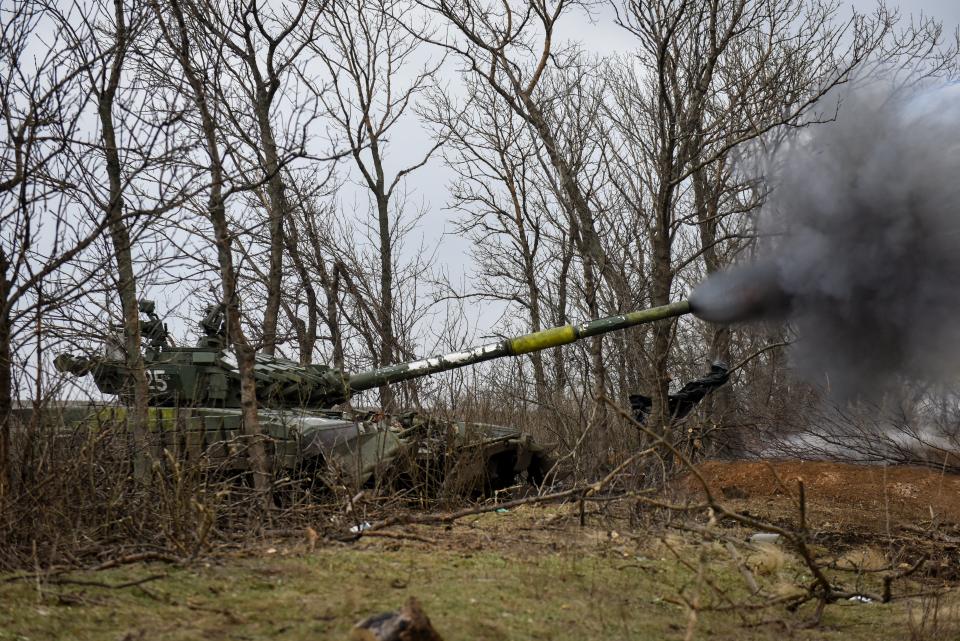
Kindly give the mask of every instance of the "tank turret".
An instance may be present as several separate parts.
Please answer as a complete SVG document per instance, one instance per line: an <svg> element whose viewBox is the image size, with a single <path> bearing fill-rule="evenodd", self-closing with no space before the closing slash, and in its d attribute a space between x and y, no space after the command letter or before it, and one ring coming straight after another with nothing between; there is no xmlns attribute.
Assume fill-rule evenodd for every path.
<svg viewBox="0 0 960 641"><path fill-rule="evenodd" d="M209 306L200 324L202 335L195 347L170 346L166 327L153 314L153 302L141 301L141 310L148 318L141 321L141 333L144 338L144 361L151 407L201 407L240 408L240 377L234 352L226 346L223 305ZM323 365L303 365L286 359L257 354L254 368L258 401L264 407L329 407L343 402L350 396L345 380L339 371ZM54 361L54 366L60 371L80 376L91 374L99 390L104 393L123 397L129 393L127 366L116 340L107 340L102 354L94 356L76 356L61 353Z"/></svg>

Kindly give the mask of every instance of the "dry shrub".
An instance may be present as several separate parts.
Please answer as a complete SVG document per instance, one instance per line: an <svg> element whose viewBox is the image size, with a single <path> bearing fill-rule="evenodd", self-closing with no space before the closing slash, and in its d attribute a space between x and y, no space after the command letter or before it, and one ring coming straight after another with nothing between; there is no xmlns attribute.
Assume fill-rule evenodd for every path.
<svg viewBox="0 0 960 641"><path fill-rule="evenodd" d="M266 507L244 471L246 436L233 439L229 448L208 448L217 461L184 449L178 436L164 449L150 447L161 455L152 461L151 477L145 482L134 479L132 438L126 424L112 421L75 423L56 418L56 412L32 412L32 425L15 428L14 473L18 482L0 507L0 570L65 565L97 565L103 557L126 556L149 551L188 561L221 545L239 546L260 536L301 535L309 527L320 534L342 534L345 528L412 509L425 510L459 505L478 497L480 488L455 483L457 467L478 464L467 457L444 457L426 460L415 447L394 462L393 468L409 471L401 478L388 474L376 477L376 482L359 487L317 461L302 461L300 469L278 469L272 483L272 502Z"/></svg>
<svg viewBox="0 0 960 641"><path fill-rule="evenodd" d="M647 446L649 441L644 435L609 406L607 400L593 398L594 390L588 383L575 377L557 385L549 385L539 396L527 372L514 359L490 363L482 378L470 379L468 385L463 370L454 370L438 378L437 388L442 394L428 388L424 396L429 399L429 413L441 419L457 420L515 427L532 435L537 442L551 448L554 459L559 460L563 479L572 483L594 481L614 469L636 451ZM634 466L626 472L621 483L633 482L649 486L663 480L662 465L649 466L645 460L643 466Z"/></svg>
<svg viewBox="0 0 960 641"><path fill-rule="evenodd" d="M960 604L945 605L942 601L942 595L938 593L919 597L907 603L907 625L911 641L954 641L960 637Z"/></svg>
<svg viewBox="0 0 960 641"><path fill-rule="evenodd" d="M865 547L847 551L838 559L836 564L839 569L861 572L866 571L880 571L890 566L890 563L883 552L874 547Z"/></svg>
<svg viewBox="0 0 960 641"><path fill-rule="evenodd" d="M757 574L765 576L770 576L778 574L789 562L790 558L787 552L783 550L781 546L775 543L764 542L754 544L755 550L747 557L746 562L749 568Z"/></svg>
<svg viewBox="0 0 960 641"><path fill-rule="evenodd" d="M14 490L3 499L0 520L0 569L96 563L105 555L126 554L148 550L188 559L207 549L215 537L221 538L249 523L249 514L255 513L252 492L234 478L205 466L203 460L187 464L168 455L153 462L151 478L145 483L135 480L132 473L132 453L129 435L124 426L114 423L68 426L61 423L34 423L29 430L15 429Z"/></svg>
<svg viewBox="0 0 960 641"><path fill-rule="evenodd" d="M788 580L780 580L773 586L771 591L774 596L784 601L796 600L804 597L808 590L803 586Z"/></svg>

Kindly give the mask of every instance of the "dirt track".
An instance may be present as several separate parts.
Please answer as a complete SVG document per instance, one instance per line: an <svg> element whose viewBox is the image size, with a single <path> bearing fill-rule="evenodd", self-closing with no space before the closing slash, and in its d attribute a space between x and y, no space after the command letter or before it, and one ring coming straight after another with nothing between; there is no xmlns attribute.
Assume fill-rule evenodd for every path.
<svg viewBox="0 0 960 641"><path fill-rule="evenodd" d="M712 490L735 505L762 512L767 517L785 516L794 509L797 493L797 479L803 479L806 490L809 517L813 526L829 529L847 528L883 532L905 529L957 526L960 522L960 476L945 474L928 468L893 466L875 466L813 461L745 461L732 462L710 461L698 468ZM696 490L697 481L688 479L690 489Z"/></svg>

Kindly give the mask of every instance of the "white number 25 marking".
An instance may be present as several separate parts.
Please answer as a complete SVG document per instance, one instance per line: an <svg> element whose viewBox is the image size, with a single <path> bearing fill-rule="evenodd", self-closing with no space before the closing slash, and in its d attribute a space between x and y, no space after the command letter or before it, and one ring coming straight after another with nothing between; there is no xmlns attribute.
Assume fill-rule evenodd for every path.
<svg viewBox="0 0 960 641"><path fill-rule="evenodd" d="M168 376L166 372L160 369L154 370L147 369L145 372L149 390L157 392L164 392L168 390Z"/></svg>

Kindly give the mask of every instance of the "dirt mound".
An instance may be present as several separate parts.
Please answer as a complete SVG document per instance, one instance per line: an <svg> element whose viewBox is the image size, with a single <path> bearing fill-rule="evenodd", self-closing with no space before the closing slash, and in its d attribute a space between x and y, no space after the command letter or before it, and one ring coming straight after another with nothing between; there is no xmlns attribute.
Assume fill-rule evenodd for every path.
<svg viewBox="0 0 960 641"><path fill-rule="evenodd" d="M797 479L802 479L806 490L808 515L812 525L830 529L849 528L889 531L896 528L936 527L960 524L960 476L942 473L928 468L897 466L862 465L814 461L711 461L701 465L698 469L713 491L737 507L743 506L768 517L785 516L796 507ZM690 478L687 486L696 492L698 485L696 479Z"/></svg>

